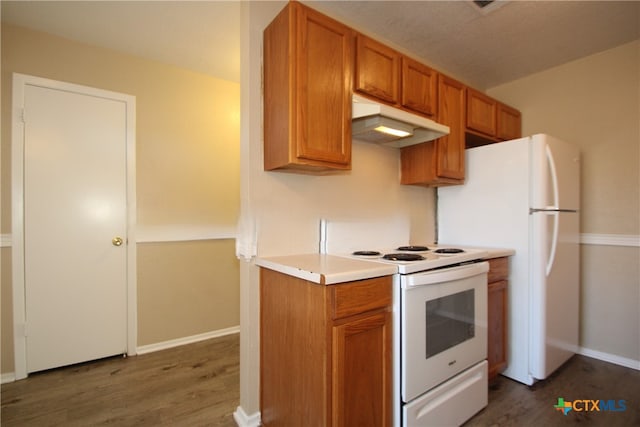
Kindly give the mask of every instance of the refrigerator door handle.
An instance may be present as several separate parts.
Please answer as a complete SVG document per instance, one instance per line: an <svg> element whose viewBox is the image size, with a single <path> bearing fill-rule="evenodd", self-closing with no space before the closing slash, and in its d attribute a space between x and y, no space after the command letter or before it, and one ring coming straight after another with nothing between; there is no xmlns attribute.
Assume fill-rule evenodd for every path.
<svg viewBox="0 0 640 427"><path fill-rule="evenodd" d="M559 212L552 212L551 215L553 215L553 230L552 234L551 247L548 258L546 268L546 276L549 276L554 263L556 252L558 236L559 222Z"/></svg>
<svg viewBox="0 0 640 427"><path fill-rule="evenodd" d="M538 212L542 212L555 213L553 212L562 213L576 213L579 211L575 209L565 209L545 208L530 208L529 210L529 214L538 213Z"/></svg>
<svg viewBox="0 0 640 427"><path fill-rule="evenodd" d="M553 203L550 208L559 208L559 200L558 179L555 164L554 158L549 145L547 144L545 147L545 152L547 160L549 173L551 179L553 195Z"/></svg>

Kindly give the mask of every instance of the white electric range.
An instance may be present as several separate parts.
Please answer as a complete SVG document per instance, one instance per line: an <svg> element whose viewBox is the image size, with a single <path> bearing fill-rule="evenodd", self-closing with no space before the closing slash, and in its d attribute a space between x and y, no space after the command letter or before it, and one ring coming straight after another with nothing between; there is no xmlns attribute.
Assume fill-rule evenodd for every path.
<svg viewBox="0 0 640 427"><path fill-rule="evenodd" d="M390 248L380 250L375 248L370 248L352 251L353 252L339 255L357 259L363 259L390 264L397 265L398 273L404 275L476 261L481 259L487 256L487 252L479 249L462 248L455 246L429 245L402 245L389 249Z"/></svg>

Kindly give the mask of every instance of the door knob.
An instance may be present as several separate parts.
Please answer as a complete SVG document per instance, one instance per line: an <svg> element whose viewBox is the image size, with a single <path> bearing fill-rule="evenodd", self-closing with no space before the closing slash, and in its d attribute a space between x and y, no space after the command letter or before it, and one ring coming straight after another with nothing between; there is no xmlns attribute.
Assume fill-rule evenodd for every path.
<svg viewBox="0 0 640 427"><path fill-rule="evenodd" d="M123 240L122 238L117 236L112 239L112 244L115 246L121 246L123 244Z"/></svg>

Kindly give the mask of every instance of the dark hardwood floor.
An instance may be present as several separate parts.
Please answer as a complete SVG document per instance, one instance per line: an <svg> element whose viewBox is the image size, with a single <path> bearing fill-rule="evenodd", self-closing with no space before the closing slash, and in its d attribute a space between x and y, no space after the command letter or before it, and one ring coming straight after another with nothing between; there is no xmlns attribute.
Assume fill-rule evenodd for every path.
<svg viewBox="0 0 640 427"><path fill-rule="evenodd" d="M640 371L627 368L579 355L576 355L547 379L536 383L530 387L501 376L490 386L489 397L489 405L466 423L463 427L508 426L526 427L569 426L573 425L588 426L640 426ZM587 407L589 411L569 411L566 416L553 407L558 404L558 398L563 398L565 402L573 402L578 400L625 401L625 411L591 411L593 405L581 403L577 404L578 410ZM623 409L617 404L617 409Z"/></svg>
<svg viewBox="0 0 640 427"><path fill-rule="evenodd" d="M237 334L135 357L107 359L30 375L28 379L1 385L1 423L3 427L20 426L216 426L236 426L232 415L239 403L239 338ZM463 427L520 426L640 426L640 372L579 355L574 357L548 379L529 387L501 376L490 386L489 405L466 423ZM571 411L565 416L554 408L559 397L566 401L585 400L625 400L626 411Z"/></svg>
<svg viewBox="0 0 640 427"><path fill-rule="evenodd" d="M33 374L26 379L2 385L1 390L1 411L0 422L3 427L20 426L227 426L236 426L232 415L239 403L239 335L235 334L130 358L116 357Z"/></svg>

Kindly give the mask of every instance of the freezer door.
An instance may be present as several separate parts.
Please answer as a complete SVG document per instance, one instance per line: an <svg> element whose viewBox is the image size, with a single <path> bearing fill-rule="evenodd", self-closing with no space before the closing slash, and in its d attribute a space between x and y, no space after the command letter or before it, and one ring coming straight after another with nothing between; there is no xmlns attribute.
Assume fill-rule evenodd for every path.
<svg viewBox="0 0 640 427"><path fill-rule="evenodd" d="M579 214L566 212L538 212L531 215L532 226L531 253L530 322L530 375L537 379L544 379L573 355L577 351L579 331L579 302L580 298L579 285Z"/></svg>
<svg viewBox="0 0 640 427"><path fill-rule="evenodd" d="M578 210L580 206L580 156L579 151L575 146L545 134L537 134L532 136L530 145L531 155L530 206L535 209L549 209Z"/></svg>

